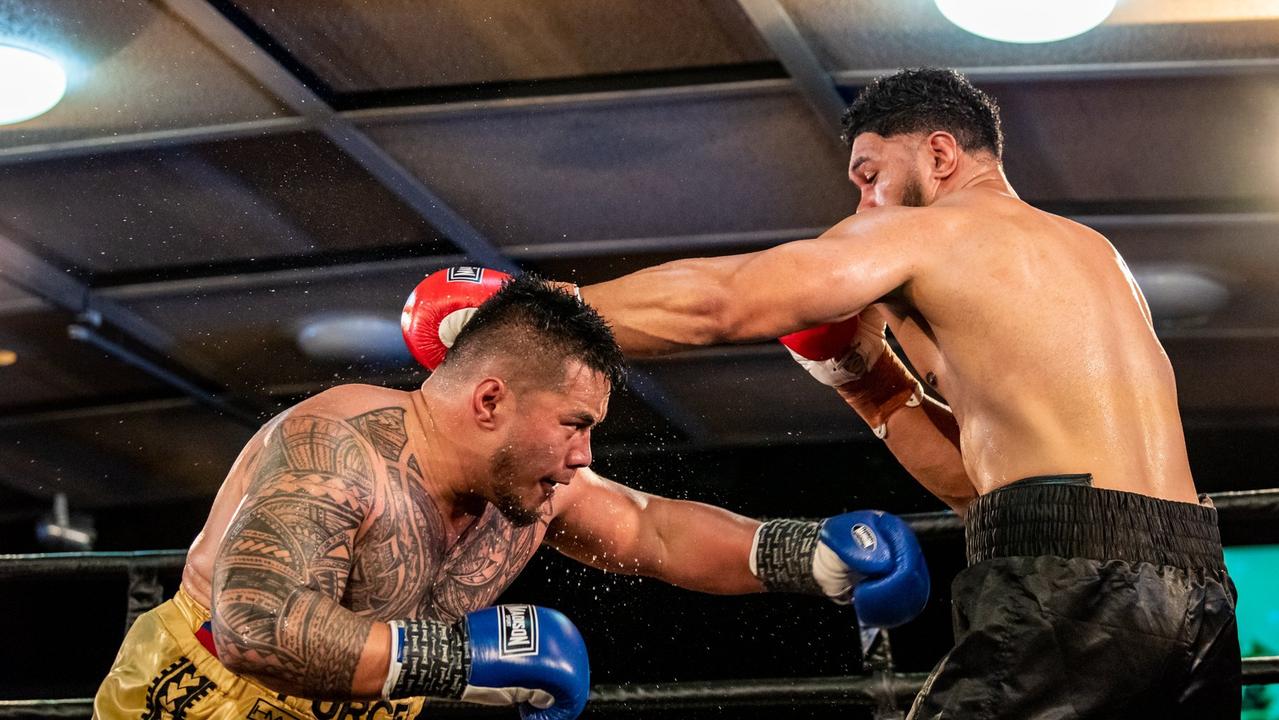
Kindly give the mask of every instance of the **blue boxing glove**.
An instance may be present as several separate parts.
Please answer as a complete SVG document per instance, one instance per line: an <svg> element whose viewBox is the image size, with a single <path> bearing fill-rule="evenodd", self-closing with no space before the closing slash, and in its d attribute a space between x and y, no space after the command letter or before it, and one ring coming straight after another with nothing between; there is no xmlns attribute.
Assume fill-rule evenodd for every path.
<svg viewBox="0 0 1279 720"><path fill-rule="evenodd" d="M422 696L452 699L487 705L519 705L521 717L530 720L571 720L578 717L586 705L589 691L589 662L584 642L574 624L559 611L530 605L506 605L474 611L455 624L412 620L391 622L391 664L383 694L387 698Z"/></svg>
<svg viewBox="0 0 1279 720"><path fill-rule="evenodd" d="M861 624L867 627L892 627L903 624L919 614L926 603L930 588L929 577L920 547L909 527L899 517L878 511L857 511L833 517L821 523L792 520L775 520L762 524L757 532L751 558L751 569L769 591L798 592L825 596L839 603L853 602Z"/></svg>

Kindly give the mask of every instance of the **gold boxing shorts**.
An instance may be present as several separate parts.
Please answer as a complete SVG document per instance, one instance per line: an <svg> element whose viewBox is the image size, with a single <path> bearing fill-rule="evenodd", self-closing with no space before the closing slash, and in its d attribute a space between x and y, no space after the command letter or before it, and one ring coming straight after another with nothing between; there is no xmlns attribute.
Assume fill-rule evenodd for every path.
<svg viewBox="0 0 1279 720"><path fill-rule="evenodd" d="M128 632L110 671L94 697L94 720L186 720L412 720L421 716L425 698L359 701L314 701L285 696L228 670L199 640L196 633L207 633L208 612L180 588L174 597L139 617Z"/></svg>

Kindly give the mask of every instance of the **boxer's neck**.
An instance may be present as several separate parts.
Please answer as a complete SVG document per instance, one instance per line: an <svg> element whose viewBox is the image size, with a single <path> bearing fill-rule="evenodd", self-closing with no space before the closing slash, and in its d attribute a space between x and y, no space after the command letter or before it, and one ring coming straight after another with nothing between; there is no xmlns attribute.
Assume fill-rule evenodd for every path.
<svg viewBox="0 0 1279 720"><path fill-rule="evenodd" d="M475 445L466 438L466 427L446 401L433 395L425 383L420 390L410 393L418 423L421 445L423 484L435 503L444 520L457 529L464 529L485 510L486 501L474 492L474 479L477 472L486 472L487 465L477 465L478 457L471 450Z"/></svg>

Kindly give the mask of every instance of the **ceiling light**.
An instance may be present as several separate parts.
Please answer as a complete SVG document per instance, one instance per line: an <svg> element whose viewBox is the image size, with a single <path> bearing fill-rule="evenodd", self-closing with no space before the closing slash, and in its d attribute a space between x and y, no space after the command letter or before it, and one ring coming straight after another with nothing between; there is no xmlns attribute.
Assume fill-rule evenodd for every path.
<svg viewBox="0 0 1279 720"><path fill-rule="evenodd" d="M1214 313L1224 308L1230 299L1229 289L1221 282L1199 268L1153 264L1144 266L1132 266L1132 274L1146 299L1153 317L1157 323L1181 323L1206 320Z"/></svg>
<svg viewBox="0 0 1279 720"><path fill-rule="evenodd" d="M970 33L993 40L1016 43L1037 43L1057 41L1084 33L1102 23L1110 15L1116 4L1116 0L935 0L937 7L948 20Z"/></svg>
<svg viewBox="0 0 1279 720"><path fill-rule="evenodd" d="M17 360L17 355L14 351L6 349L0 349L0 367L14 365Z"/></svg>
<svg viewBox="0 0 1279 720"><path fill-rule="evenodd" d="M312 359L339 362L380 364L387 363L410 365L411 358L405 345L399 323L395 320L367 314L333 314L308 318L302 324L296 338L298 346L304 354Z"/></svg>
<svg viewBox="0 0 1279 720"><path fill-rule="evenodd" d="M4 45L0 45L0 125L22 122L45 113L60 101L66 91L66 73L60 64L51 58L27 49Z"/></svg>

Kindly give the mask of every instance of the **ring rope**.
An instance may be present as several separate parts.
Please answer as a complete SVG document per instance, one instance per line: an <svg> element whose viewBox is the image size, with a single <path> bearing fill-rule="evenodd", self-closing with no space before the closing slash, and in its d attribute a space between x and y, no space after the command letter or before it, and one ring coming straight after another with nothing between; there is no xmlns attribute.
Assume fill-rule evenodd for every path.
<svg viewBox="0 0 1279 720"><path fill-rule="evenodd" d="M879 673L867 676L816 677L742 681L716 681L607 685L597 686L591 693L590 707L595 710L620 713L740 706L815 704L875 706L886 700L904 705L909 704L927 676L921 673ZM184 566L186 549L121 552L99 552L0 554L0 579L76 574L126 573L139 570L176 571ZM1209 496L1221 517L1279 517L1279 489L1222 492ZM92 700L85 698L63 699L0 700L0 718L23 717L83 717L92 713ZM962 519L950 511L901 515L919 537L930 539L952 537L963 533ZM1279 684L1279 657L1257 657L1242 660L1242 684L1247 685ZM474 716L477 706L460 703L432 702L443 717Z"/></svg>
<svg viewBox="0 0 1279 720"><path fill-rule="evenodd" d="M125 572L131 569L177 570L182 568L187 553L184 549L142 551L0 554L0 579L48 575ZM1279 489L1215 493L1209 496L1222 518L1279 517ZM963 534L963 521L951 510L900 515L920 539L937 539Z"/></svg>
<svg viewBox="0 0 1279 720"><path fill-rule="evenodd" d="M749 680L693 681L646 684L599 685L592 690L588 707L592 711L618 714L733 707L777 705L875 706L885 699L885 693L900 707L908 706L923 685L927 673L893 673L889 674ZM40 716L45 717L84 717L92 712L92 699L78 698L53 700L18 700L0 701L0 718ZM1257 657L1242 660L1242 681L1244 685L1279 684L1279 657ZM479 707L465 703L432 701L432 717L453 717L474 716Z"/></svg>

